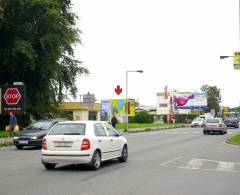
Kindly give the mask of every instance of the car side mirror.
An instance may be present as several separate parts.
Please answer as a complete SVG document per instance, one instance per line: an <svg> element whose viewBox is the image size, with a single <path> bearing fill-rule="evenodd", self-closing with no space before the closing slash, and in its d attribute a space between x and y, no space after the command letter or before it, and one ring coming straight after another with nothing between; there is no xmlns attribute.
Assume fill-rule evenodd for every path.
<svg viewBox="0 0 240 195"><path fill-rule="evenodd" d="M117 137L122 136L122 133L121 132L117 132L116 136L119 136Z"/></svg>

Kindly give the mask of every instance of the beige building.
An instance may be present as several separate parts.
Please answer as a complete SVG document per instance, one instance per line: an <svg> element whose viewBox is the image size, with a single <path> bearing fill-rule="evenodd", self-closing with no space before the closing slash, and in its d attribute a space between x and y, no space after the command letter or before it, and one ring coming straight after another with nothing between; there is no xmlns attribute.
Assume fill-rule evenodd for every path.
<svg viewBox="0 0 240 195"><path fill-rule="evenodd" d="M97 103L90 105L83 104L79 102L62 102L60 106L60 110L64 112L73 120L100 120L101 104Z"/></svg>

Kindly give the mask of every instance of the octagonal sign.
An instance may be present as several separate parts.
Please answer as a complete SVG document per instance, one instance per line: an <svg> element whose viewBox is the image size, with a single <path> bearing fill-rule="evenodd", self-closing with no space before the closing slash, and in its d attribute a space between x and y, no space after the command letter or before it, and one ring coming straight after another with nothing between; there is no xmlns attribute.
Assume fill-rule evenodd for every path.
<svg viewBox="0 0 240 195"><path fill-rule="evenodd" d="M21 99L21 95L18 90L17 88L8 88L5 93L3 97L4 97L5 100L8 105L14 105L18 104L19 100Z"/></svg>

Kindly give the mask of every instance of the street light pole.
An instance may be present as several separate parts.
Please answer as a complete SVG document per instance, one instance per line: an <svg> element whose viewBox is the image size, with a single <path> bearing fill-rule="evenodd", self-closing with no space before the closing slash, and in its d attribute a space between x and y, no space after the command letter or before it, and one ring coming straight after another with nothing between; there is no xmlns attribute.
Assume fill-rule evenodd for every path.
<svg viewBox="0 0 240 195"><path fill-rule="evenodd" d="M130 72L134 72L143 73L143 70L138 70L134 71L126 71L126 102L125 106L126 104L125 110L125 114L126 118L125 123L126 121L125 126L125 132L129 131L128 130L128 111L129 113L128 106L128 73Z"/></svg>

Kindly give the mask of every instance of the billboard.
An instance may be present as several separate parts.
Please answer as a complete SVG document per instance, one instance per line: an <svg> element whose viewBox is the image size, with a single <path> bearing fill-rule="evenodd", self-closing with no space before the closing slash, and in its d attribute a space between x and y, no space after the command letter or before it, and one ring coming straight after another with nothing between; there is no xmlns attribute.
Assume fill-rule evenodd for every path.
<svg viewBox="0 0 240 195"><path fill-rule="evenodd" d="M102 100L101 103L101 113L102 117L110 116L114 115L118 116L123 115L125 115L126 109L126 100L124 99L113 99L111 100ZM128 102L128 116L135 116L135 101L133 99L129 99Z"/></svg>
<svg viewBox="0 0 240 195"><path fill-rule="evenodd" d="M174 108L177 109L202 109L207 107L207 93L195 93L183 92L179 92L173 95L173 100Z"/></svg>

